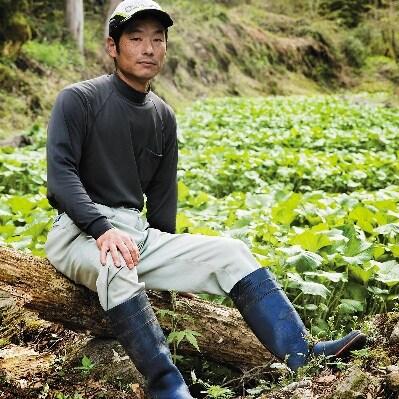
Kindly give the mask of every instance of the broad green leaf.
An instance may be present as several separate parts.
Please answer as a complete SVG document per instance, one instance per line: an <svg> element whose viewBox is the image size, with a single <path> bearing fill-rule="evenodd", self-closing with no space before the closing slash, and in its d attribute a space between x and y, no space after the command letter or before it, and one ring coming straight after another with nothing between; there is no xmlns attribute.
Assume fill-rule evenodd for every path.
<svg viewBox="0 0 399 399"><path fill-rule="evenodd" d="M11 247L17 250L22 251L26 250L27 249L31 246L32 241L30 237L12 237L5 240L5 242Z"/></svg>
<svg viewBox="0 0 399 399"><path fill-rule="evenodd" d="M364 283L359 283L351 279L348 279L348 283L345 286L345 291L343 295L349 299L353 299L358 301L361 302L365 302L367 297L367 288Z"/></svg>
<svg viewBox="0 0 399 399"><path fill-rule="evenodd" d="M399 233L399 223L389 223L391 224L386 224L378 227L374 229L375 232L379 234L386 235L393 237L397 236Z"/></svg>
<svg viewBox="0 0 399 399"><path fill-rule="evenodd" d="M179 180L178 183L178 200L180 201L184 201L190 194L189 188L188 188L186 184Z"/></svg>
<svg viewBox="0 0 399 399"><path fill-rule="evenodd" d="M385 251L385 247L382 245L378 243L374 246L374 250L373 255L375 259L377 259L384 255ZM396 251L391 249L392 253L396 256L394 252ZM399 245L398 247L398 255L399 253Z"/></svg>
<svg viewBox="0 0 399 399"><path fill-rule="evenodd" d="M10 237L14 234L16 227L12 224L7 224L3 226L0 226L0 237L3 239Z"/></svg>
<svg viewBox="0 0 399 399"><path fill-rule="evenodd" d="M294 256L299 254L303 252L303 249L298 245L294 245L287 247L283 247L277 248L275 249L279 252L282 252L290 256Z"/></svg>
<svg viewBox="0 0 399 399"><path fill-rule="evenodd" d="M286 224L288 225L292 223L295 218L299 213L295 210L300 200L301 196L293 192L292 195L288 199L272 209L272 216L275 222L278 223Z"/></svg>
<svg viewBox="0 0 399 399"><path fill-rule="evenodd" d="M47 233L50 225L50 221L48 220L46 221L41 221L30 223L22 227L20 227L16 228L14 234L16 235L23 236L27 236L34 240L44 232Z"/></svg>
<svg viewBox="0 0 399 399"><path fill-rule="evenodd" d="M376 280L384 283L391 287L399 283L399 263L393 259L389 261L383 262L371 261L372 264L378 268L377 273Z"/></svg>
<svg viewBox="0 0 399 399"><path fill-rule="evenodd" d="M188 203L194 207L198 207L202 205L207 203L210 199L211 197L207 194L203 192L201 192L197 194L198 195L188 197L187 200Z"/></svg>
<svg viewBox="0 0 399 399"><path fill-rule="evenodd" d="M15 197L10 198L8 202L10 203L11 207L13 213L19 213L23 215L27 215L30 211L36 207L36 203L35 202L23 197L13 196Z"/></svg>
<svg viewBox="0 0 399 399"><path fill-rule="evenodd" d="M312 252L316 252L320 249L331 244L329 237L321 233L314 233L313 231L307 230L301 234L297 235L291 239L291 244L296 245L300 245L304 249Z"/></svg>
<svg viewBox="0 0 399 399"><path fill-rule="evenodd" d="M392 245L388 246L388 247L392 253L395 257L399 258L399 244L396 244Z"/></svg>
<svg viewBox="0 0 399 399"><path fill-rule="evenodd" d="M350 264L348 267L349 272L357 279L363 282L364 283L368 283L368 282L375 274L378 270L378 267L375 265L368 265L366 264L368 263L360 265L356 264Z"/></svg>
<svg viewBox="0 0 399 399"><path fill-rule="evenodd" d="M289 264L295 267L298 271L302 271L313 270L320 266L324 259L319 255L315 253L308 251L302 251L287 258L286 261Z"/></svg>
<svg viewBox="0 0 399 399"><path fill-rule="evenodd" d="M185 337L190 344L199 352L200 352L200 350L196 337L200 336L202 335L198 332L190 330L185 330Z"/></svg>
<svg viewBox="0 0 399 399"><path fill-rule="evenodd" d="M216 236L220 235L217 231L210 229L212 228L206 227L189 227L189 232L192 234L197 234L211 236Z"/></svg>
<svg viewBox="0 0 399 399"><path fill-rule="evenodd" d="M358 206L353 210L349 213L349 217L355 220L360 221L365 221L372 222L373 220L374 214L368 209L366 207Z"/></svg>
<svg viewBox="0 0 399 399"><path fill-rule="evenodd" d="M338 312L340 313L351 314L359 312L362 312L364 308L364 304L360 301L351 299L342 299L341 298L340 303L338 306Z"/></svg>
<svg viewBox="0 0 399 399"><path fill-rule="evenodd" d="M356 224L364 231L371 234L372 233L374 232L374 227L369 221L365 220L358 220Z"/></svg>
<svg viewBox="0 0 399 399"><path fill-rule="evenodd" d="M318 283L305 281L299 274L287 273L289 280L293 283L295 287L299 288L304 294L318 296L325 298L330 294L330 290L323 285Z"/></svg>
<svg viewBox="0 0 399 399"><path fill-rule="evenodd" d="M328 234L332 231L329 228L329 227L328 223L320 223L312 227L311 231L315 233L318 232L325 232L323 233Z"/></svg>
<svg viewBox="0 0 399 399"><path fill-rule="evenodd" d="M0 209L0 220L2 224L4 224L10 220L12 219L13 215L14 214L7 209Z"/></svg>
<svg viewBox="0 0 399 399"><path fill-rule="evenodd" d="M372 243L362 239L355 235L352 235L349 241L345 246L343 255L348 258L355 257L363 252L364 252L369 249L372 245Z"/></svg>
<svg viewBox="0 0 399 399"><path fill-rule="evenodd" d="M342 282L347 282L348 278L346 274L345 273L331 272L321 271L317 271L319 272L304 272L304 275L315 277L318 277L326 279L336 283L341 281Z"/></svg>
<svg viewBox="0 0 399 399"><path fill-rule="evenodd" d="M357 255L349 257L350 256L342 256L342 259L350 265L361 264L363 264L367 262L373 258L373 252L372 248L370 248L362 252Z"/></svg>
<svg viewBox="0 0 399 399"><path fill-rule="evenodd" d="M181 213L179 213L177 214L176 223L176 228L177 232L183 232L186 228L194 226L193 225L193 224L187 216Z"/></svg>
<svg viewBox="0 0 399 399"><path fill-rule="evenodd" d="M377 297L381 297L384 301L386 300L389 294L389 290L387 289L382 289L378 287L372 286L370 286L366 289L370 292L375 296Z"/></svg>
<svg viewBox="0 0 399 399"><path fill-rule="evenodd" d="M176 345L178 346L185 337L185 332L184 330L182 331L175 331L170 333L167 338L167 342L170 343L176 341Z"/></svg>
<svg viewBox="0 0 399 399"><path fill-rule="evenodd" d="M284 207L280 208L274 208L272 211L272 216L275 223L286 225L290 225L295 219L298 213L292 210L285 209Z"/></svg>

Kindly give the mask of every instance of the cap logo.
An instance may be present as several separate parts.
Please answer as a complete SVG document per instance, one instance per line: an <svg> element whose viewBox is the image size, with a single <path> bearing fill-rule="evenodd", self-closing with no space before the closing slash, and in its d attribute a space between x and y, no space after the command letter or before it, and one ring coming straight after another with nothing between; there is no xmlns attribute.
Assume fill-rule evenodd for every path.
<svg viewBox="0 0 399 399"><path fill-rule="evenodd" d="M130 14L135 12L135 10L144 9L158 9L160 8L155 5L151 5L144 3L140 3L138 4L125 7L125 12Z"/></svg>

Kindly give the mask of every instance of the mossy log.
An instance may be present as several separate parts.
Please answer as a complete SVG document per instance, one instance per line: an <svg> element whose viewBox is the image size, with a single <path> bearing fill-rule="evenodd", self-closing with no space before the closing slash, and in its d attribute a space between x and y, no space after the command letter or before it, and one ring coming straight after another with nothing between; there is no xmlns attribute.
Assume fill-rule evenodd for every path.
<svg viewBox="0 0 399 399"><path fill-rule="evenodd" d="M51 265L47 259L40 258L5 247L0 246L0 289L13 295L21 306L34 311L45 320L62 324L65 328L76 331L86 331L95 336L104 337L112 337L112 333L104 317L104 312L100 305L95 293L80 285L76 284L57 271ZM244 369L263 365L272 360L272 356L259 342L249 329L237 310L205 301L197 298L187 298L178 296L177 312L191 317L182 321L177 329L189 329L199 332L198 342L201 352L197 352L195 348L189 345L179 346L179 353L190 355L197 354L210 360ZM155 311L162 309L172 309L170 293L148 292L151 303ZM160 322L162 327L166 332L170 331L170 321L161 318Z"/></svg>

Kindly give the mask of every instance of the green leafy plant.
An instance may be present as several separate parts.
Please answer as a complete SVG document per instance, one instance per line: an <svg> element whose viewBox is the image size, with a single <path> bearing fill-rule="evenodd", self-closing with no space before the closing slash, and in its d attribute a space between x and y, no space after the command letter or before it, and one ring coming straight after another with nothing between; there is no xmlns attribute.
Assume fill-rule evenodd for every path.
<svg viewBox="0 0 399 399"><path fill-rule="evenodd" d="M197 341L197 337L202 335L198 332L189 329L179 330L179 323L185 320L191 322L189 323L194 323L195 321L191 316L178 312L178 300L177 293L173 291L170 291L171 296L172 310L167 310L161 309L156 312L162 318L168 317L171 322L171 331L167 338L167 342L172 345L172 354L173 362L176 363L179 358L177 351L179 346L182 341L187 341L191 345L200 353L200 349Z"/></svg>
<svg viewBox="0 0 399 399"><path fill-rule="evenodd" d="M95 367L95 363L92 362L87 356L83 356L82 360L81 361L81 366L77 366L73 369L78 370L80 370L83 374L85 376L86 382L84 394L85 393L86 395L87 391L87 385L90 374L94 368Z"/></svg>
<svg viewBox="0 0 399 399"><path fill-rule="evenodd" d="M75 66L79 66L83 65L83 58L77 53L72 44L68 46L64 43L61 43L58 39L50 42L34 40L30 40L25 43L22 50L30 57L49 67L58 68L65 68L71 65Z"/></svg>
<svg viewBox="0 0 399 399"><path fill-rule="evenodd" d="M234 397L235 395L234 391L227 387L223 387L219 385L215 385L209 384L209 383L197 378L194 372L191 372L191 377L194 384L199 384L205 388L205 390L200 393L206 394L205 398L222 399L229 399Z"/></svg>
<svg viewBox="0 0 399 399"><path fill-rule="evenodd" d="M399 187L397 183L399 126L399 111L394 108L360 103L355 99L332 96L276 96L265 98L225 98L202 100L178 115L180 156L178 173L179 187L177 232L185 233L228 236L244 241L262 266L270 268L308 326L316 336L337 337L357 325L359 319L367 315L393 310L399 296ZM45 130L36 126L28 133L35 144L24 148L0 148L0 243L44 257L43 246L55 213L46 200ZM174 354L181 343L187 341L195 346L197 335L192 331L178 328L178 317L172 308L168 316L173 320L170 338ZM230 305L229 299L204 295L207 299Z"/></svg>
<svg viewBox="0 0 399 399"><path fill-rule="evenodd" d="M85 374L90 374L90 373L93 369L95 367L95 363L92 362L87 356L83 356L82 360L81 361L81 366L76 366L75 369L78 370L82 371Z"/></svg>

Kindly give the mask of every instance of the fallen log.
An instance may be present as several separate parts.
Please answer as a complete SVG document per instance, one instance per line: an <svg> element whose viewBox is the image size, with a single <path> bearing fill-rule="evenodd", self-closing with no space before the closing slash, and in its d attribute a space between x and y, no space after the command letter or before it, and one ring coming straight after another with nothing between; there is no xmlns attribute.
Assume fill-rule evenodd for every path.
<svg viewBox="0 0 399 399"><path fill-rule="evenodd" d="M0 140L0 146L2 147L9 146L15 148L17 148L27 146L33 144L33 140L28 136L23 134L21 135L13 136L3 139Z"/></svg>
<svg viewBox="0 0 399 399"><path fill-rule="evenodd" d="M19 305L34 311L45 320L62 324L65 328L76 331L86 331L95 336L102 337L112 337L112 333L104 317L104 312L100 305L95 293L80 285L76 284L54 269L48 260L17 251L0 245L0 289L9 293L17 300ZM179 330L188 329L202 334L197 338L202 356L217 362L241 368L250 368L262 365L272 360L272 356L259 342L249 329L237 310L205 301L197 298L187 298L179 297L177 310L180 314L191 316L188 319L184 318L179 325ZM162 309L172 309L170 293L148 292L151 303L155 311ZM186 345L178 348L180 353L189 355L198 354L194 347ZM170 319L160 318L161 327L167 332L171 329Z"/></svg>

